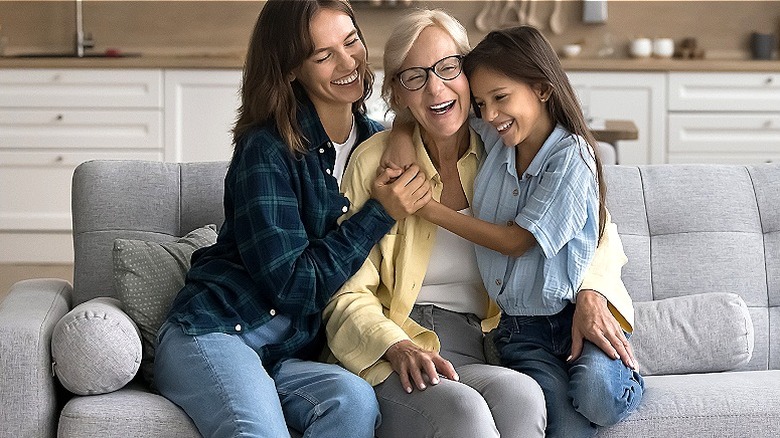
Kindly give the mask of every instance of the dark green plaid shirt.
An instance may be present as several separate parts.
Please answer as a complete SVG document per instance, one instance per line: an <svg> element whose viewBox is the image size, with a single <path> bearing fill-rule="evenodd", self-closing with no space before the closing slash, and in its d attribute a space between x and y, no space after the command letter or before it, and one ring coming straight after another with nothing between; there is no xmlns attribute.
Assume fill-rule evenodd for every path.
<svg viewBox="0 0 780 438"><path fill-rule="evenodd" d="M241 140L241 152L234 155L225 179L224 209L226 216L215 245L195 251L185 285L174 300L168 319L180 323L186 333L195 335L213 332L236 333L252 330L269 321L274 315L283 314L291 319L294 333L280 344L266 345L259 353L265 366L270 368L280 360L291 357L315 358L324 346L324 338L321 334L321 312L333 294L362 265L370 250L390 229L394 221L377 201L370 200L360 212L338 225L336 220L349 208L349 201L340 193L336 179L331 174L335 164L335 151L321 124L313 105L307 101L302 103L297 117L305 136L309 141L308 154L294 157L273 126L253 128ZM381 129L381 124L355 113L359 143Z"/></svg>

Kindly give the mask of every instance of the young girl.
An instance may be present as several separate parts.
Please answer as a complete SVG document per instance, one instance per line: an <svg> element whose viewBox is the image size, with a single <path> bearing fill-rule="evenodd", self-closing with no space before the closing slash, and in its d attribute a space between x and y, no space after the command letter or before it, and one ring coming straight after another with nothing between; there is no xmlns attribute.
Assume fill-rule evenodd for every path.
<svg viewBox="0 0 780 438"><path fill-rule="evenodd" d="M596 143L585 122L574 93L551 45L537 29L525 26L491 32L464 60L464 71L469 79L475 108L481 120L473 119L471 125L482 137L487 154L474 183L473 217L458 213L433 200L417 214L477 244L477 260L487 291L504 312L494 339L502 364L534 377L544 390L548 413L547 437L586 437L595 434L595 425L606 426L619 422L637 408L643 393L643 381L638 372L588 341L579 356L572 355L572 321L579 288L605 226L605 188Z"/></svg>

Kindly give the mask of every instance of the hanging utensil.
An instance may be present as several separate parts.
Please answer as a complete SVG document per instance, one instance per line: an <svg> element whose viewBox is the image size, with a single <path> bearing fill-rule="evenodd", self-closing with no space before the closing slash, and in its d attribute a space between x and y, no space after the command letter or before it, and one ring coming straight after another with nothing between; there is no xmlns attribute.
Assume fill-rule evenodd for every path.
<svg viewBox="0 0 780 438"><path fill-rule="evenodd" d="M475 20L475 26L479 31L484 32L491 30L495 23L492 22L495 15L495 10L500 9L500 5L497 1L493 0L487 0L485 4L482 9L478 14ZM495 4L498 7L494 7Z"/></svg>
<svg viewBox="0 0 780 438"><path fill-rule="evenodd" d="M554 34L559 35L563 33L564 27L563 20L561 12L562 0L554 0L554 6L553 11L549 19L549 25L551 30Z"/></svg>
<svg viewBox="0 0 780 438"><path fill-rule="evenodd" d="M525 25L527 22L527 12L526 12L528 0L519 0L519 4L517 14L518 23L521 25Z"/></svg>
<svg viewBox="0 0 780 438"><path fill-rule="evenodd" d="M544 23L536 14L536 8L537 0L527 0L528 2L527 20L527 24L534 27L538 29L544 29Z"/></svg>

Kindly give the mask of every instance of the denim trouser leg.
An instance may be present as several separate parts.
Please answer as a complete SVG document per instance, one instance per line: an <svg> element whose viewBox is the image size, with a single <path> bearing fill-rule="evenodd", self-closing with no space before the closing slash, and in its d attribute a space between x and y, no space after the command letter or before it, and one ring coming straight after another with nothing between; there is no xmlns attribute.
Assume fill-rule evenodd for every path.
<svg viewBox="0 0 780 438"><path fill-rule="evenodd" d="M644 383L643 379L639 373L625 366L621 360L608 357L601 349L594 344L586 341L583 346L583 351L579 358L572 363L569 369L569 395L572 399L574 408L592 422L600 426L610 426L616 424L624 419L631 413L636 410L643 396Z"/></svg>
<svg viewBox="0 0 780 438"><path fill-rule="evenodd" d="M269 375L252 347L247 344L247 339L237 335L216 333L194 336L187 335L175 324L165 323L159 332L155 363L155 375L156 385L161 394L179 406L188 414L204 437L289 437L287 425L304 432L306 436L336 437L349 436L372 438L378 416L378 406L372 389L367 383L338 366L290 359L281 364L275 376Z"/></svg>
<svg viewBox="0 0 780 438"><path fill-rule="evenodd" d="M571 323L574 309L573 305L556 315L545 317L503 317L495 338L502 362L507 366L532 376L542 386L547 406L547 437L592 437L596 431L595 425L611 425L621 420L638 407L642 395L643 381L638 374L623 365L620 360L611 359L592 343L586 341L581 356L571 364L565 361L571 350Z"/></svg>
<svg viewBox="0 0 780 438"><path fill-rule="evenodd" d="M275 375L278 393L288 424L297 430L305 431L303 437L322 438L332 437L337 438L345 437L366 438L374 437L376 427L380 422L379 406L373 388L365 380L337 365L293 359L283 361Z"/></svg>

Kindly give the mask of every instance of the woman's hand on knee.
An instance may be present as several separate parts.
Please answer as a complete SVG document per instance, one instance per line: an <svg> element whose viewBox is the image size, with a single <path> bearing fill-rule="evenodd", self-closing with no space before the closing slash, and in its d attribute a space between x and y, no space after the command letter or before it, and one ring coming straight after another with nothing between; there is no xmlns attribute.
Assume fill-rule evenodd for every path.
<svg viewBox="0 0 780 438"><path fill-rule="evenodd" d="M632 348L619 323L608 309L606 298L594 290L582 290L578 295L572 325L572 345L571 354L568 361L573 361L581 354L584 340L588 340L597 346L609 356L614 359L621 359L627 367L638 370L638 366Z"/></svg>
<svg viewBox="0 0 780 438"><path fill-rule="evenodd" d="M456 382L459 378L451 363L435 352L425 350L417 346L411 340L404 340L392 345L386 352L384 356L390 363L393 369L399 376L400 381L406 393L411 393L416 386L419 390L426 390L426 381L432 385L438 384L440 375Z"/></svg>

